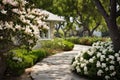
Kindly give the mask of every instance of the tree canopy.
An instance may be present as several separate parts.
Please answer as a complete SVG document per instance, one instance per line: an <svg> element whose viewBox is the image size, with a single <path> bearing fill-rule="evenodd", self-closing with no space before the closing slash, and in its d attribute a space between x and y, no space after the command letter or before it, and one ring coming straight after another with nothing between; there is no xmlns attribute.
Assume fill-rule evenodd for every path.
<svg viewBox="0 0 120 80"><path fill-rule="evenodd" d="M91 34L92 36L93 31L97 28L98 28L98 26L102 24L103 25L105 24L103 18L100 14L95 6L96 5L92 2L94 1L88 0L50 0L46 1L42 0L31 0L36 3L34 4L40 8L44 9L59 15L62 16L64 16L66 20L66 21L70 23L70 17L73 17L74 23L76 23L79 27L83 27L84 30L83 29L83 33L85 31L88 31L90 36ZM48 6L49 4L49 8Z"/></svg>

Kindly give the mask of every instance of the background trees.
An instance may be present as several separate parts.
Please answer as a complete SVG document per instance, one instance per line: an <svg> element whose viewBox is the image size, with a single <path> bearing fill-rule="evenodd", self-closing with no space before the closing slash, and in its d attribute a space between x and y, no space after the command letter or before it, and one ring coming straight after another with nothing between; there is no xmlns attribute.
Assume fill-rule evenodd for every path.
<svg viewBox="0 0 120 80"><path fill-rule="evenodd" d="M106 21L106 23L108 27L110 36L113 42L115 50L118 51L120 48L120 46L117 44L120 44L120 37L119 39L120 35L119 35L120 33L118 25L119 27L119 20L120 20L119 16L120 10L119 6L120 4L120 0L104 0L106 1L100 0L92 0L94 1L88 0L59 0L60 1L56 0L52 0L54 1L49 0L48 2L50 7L44 7L47 5L44 0L43 2L42 0L38 2L41 2L39 3L41 4L37 3L37 6L42 7L44 8L42 9L45 9L54 13L57 13L58 15L65 16L65 18L68 22L70 17L73 17L74 19L80 27L83 27L83 31L81 32L88 31L90 36L91 34L92 36L93 31L99 26L102 24L102 25L106 25L105 24ZM98 8L101 13L104 16L102 17L100 14L97 9ZM104 23L103 17L104 17L105 21L105 22ZM107 28L101 27L105 29ZM95 1L95 5L94 3Z"/></svg>
<svg viewBox="0 0 120 80"><path fill-rule="evenodd" d="M97 29L99 26L104 24L104 21L102 17L96 8L93 2L94 1L86 0L63 0L65 1L61 0L48 0L48 2L41 0L39 1L31 0L40 8L45 9L51 12L59 15L60 16L64 16L68 24L67 25L68 27L70 23L73 23L79 26L80 27L84 28L83 29L80 34L84 33L84 31L87 31L89 34L89 36L92 36L93 31ZM74 22L72 22L70 21L70 17L72 17ZM69 26L68 28L71 30L71 29ZM46 3L50 3L48 4ZM47 6L49 5L49 7ZM72 24L71 26L73 26Z"/></svg>

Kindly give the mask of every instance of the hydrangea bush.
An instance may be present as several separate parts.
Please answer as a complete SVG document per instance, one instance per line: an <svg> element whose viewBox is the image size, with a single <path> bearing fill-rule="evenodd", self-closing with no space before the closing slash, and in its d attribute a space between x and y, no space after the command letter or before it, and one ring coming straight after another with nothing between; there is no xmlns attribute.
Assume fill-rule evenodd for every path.
<svg viewBox="0 0 120 80"><path fill-rule="evenodd" d="M120 50L119 52L115 52L113 49L113 46L111 42L97 42L93 44L92 47L85 51L82 51L76 56L74 58L71 65L71 70L76 72L80 75L83 75L91 78L97 80L95 79L102 80L119 80L120 78Z"/></svg>

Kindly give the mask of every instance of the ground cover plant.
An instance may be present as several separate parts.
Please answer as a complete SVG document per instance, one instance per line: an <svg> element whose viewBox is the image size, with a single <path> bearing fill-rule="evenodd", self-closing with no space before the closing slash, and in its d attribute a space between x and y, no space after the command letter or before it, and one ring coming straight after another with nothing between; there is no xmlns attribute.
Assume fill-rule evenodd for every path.
<svg viewBox="0 0 120 80"><path fill-rule="evenodd" d="M120 71L119 73L120 69L120 51L116 52L113 50L113 46L112 42L99 42L101 41L94 43L91 48L85 51L82 51L76 56L74 58L71 65L71 70L74 71L80 75L83 75L88 77L92 79L93 80L97 80L95 79L102 80L119 80L120 78Z"/></svg>

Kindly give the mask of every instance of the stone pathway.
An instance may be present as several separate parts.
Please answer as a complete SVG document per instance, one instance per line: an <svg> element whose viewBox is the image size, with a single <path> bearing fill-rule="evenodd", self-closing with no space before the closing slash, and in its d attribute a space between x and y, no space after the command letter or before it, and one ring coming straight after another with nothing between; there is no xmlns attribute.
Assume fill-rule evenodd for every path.
<svg viewBox="0 0 120 80"><path fill-rule="evenodd" d="M71 74L70 68L70 64L72 60L73 57L78 54L79 51L84 50L89 48L89 46L77 45L75 45L74 49L72 51L68 51L59 53L52 56L48 56L50 57L44 59L40 62L39 62L34 66L32 68L33 71L31 72L31 76L33 80L88 80L84 78L82 78L80 77L72 73Z"/></svg>

